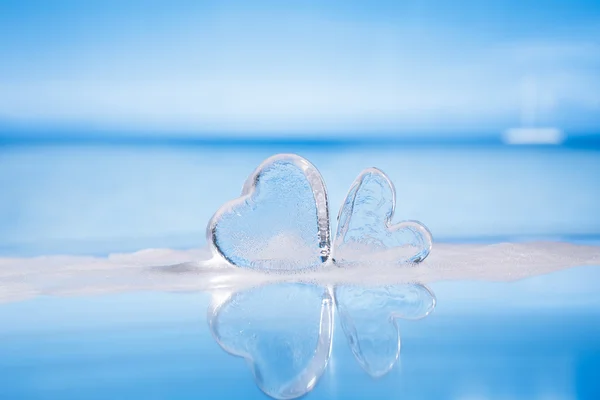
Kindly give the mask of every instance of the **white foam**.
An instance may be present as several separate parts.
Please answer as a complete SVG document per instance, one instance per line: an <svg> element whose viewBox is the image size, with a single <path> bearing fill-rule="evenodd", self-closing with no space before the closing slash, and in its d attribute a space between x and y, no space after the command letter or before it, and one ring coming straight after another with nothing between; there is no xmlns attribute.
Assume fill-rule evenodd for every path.
<svg viewBox="0 0 600 400"><path fill-rule="evenodd" d="M297 274L270 274L233 267L214 259L207 248L182 251L163 249L149 249L127 254L112 254L107 257L59 256L48 256L29 258L0 258L0 302L17 301L41 295L66 296L144 290L179 291L234 291L247 287L282 281L306 281L324 285L354 284L369 285L384 285L406 282L428 283L443 280L468 280L511 281L577 266L600 265L600 246L577 245L557 242L538 242L534 243L507 243L481 245L435 244L429 258L417 265L397 265L381 263L362 264L345 267L329 264L320 269Z"/></svg>

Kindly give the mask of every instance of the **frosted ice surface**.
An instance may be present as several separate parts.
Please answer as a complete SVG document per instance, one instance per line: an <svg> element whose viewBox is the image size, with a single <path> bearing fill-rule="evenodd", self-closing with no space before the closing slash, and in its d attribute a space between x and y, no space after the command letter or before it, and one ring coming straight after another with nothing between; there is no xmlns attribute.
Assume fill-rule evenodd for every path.
<svg viewBox="0 0 600 400"><path fill-rule="evenodd" d="M342 328L356 360L367 373L374 377L383 376L391 370L397 361L400 353L401 343L399 328L397 324L397 319L420 319L425 317L434 309L436 302L434 295L429 289L422 285L416 284L404 284L400 285L369 288L357 286L340 286L335 289L336 304Z"/></svg>
<svg viewBox="0 0 600 400"><path fill-rule="evenodd" d="M394 263L419 262L425 259L431 250L432 242L431 234L425 226L417 221L403 221L392 226L391 221L394 214L395 204L395 190L393 184L383 172L375 168L370 168L363 171L353 183L341 208L338 217L338 227L334 247L334 257L337 262L346 263L358 262L370 264L377 263Z"/></svg>
<svg viewBox="0 0 600 400"><path fill-rule="evenodd" d="M330 253L330 240L329 221L326 189L320 174L314 166L300 156L289 154L280 154L265 160L246 181L241 197L226 204L213 216L207 228L208 241L214 252L236 266L262 270L298 270L317 267L328 260Z"/></svg>
<svg viewBox="0 0 600 400"><path fill-rule="evenodd" d="M300 397L312 389L324 371L330 358L333 333L333 302L331 294L327 289L316 286L296 283L278 283L239 292L212 305L208 312L209 326L215 339L222 348L231 354L245 358L260 389L270 396L279 399L290 399Z"/></svg>

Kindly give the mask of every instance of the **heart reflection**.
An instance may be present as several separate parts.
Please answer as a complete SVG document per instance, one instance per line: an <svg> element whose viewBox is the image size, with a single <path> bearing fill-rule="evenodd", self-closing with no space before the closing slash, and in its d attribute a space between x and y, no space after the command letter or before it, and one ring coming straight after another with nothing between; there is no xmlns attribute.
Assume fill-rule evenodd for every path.
<svg viewBox="0 0 600 400"><path fill-rule="evenodd" d="M221 296L215 295L208 313L208 321L211 332L219 345L230 354L245 358L258 386L266 394L277 399L291 399L299 397L311 391L325 370L331 355L333 335L333 304L335 299L342 327L354 356L363 369L372 377L379 377L389 372L398 360L400 352L400 336L397 319L424 319L434 308L436 303L435 296L427 287L419 284L405 284L379 287L337 286L333 290L309 284L295 283L275 283Z"/></svg>
<svg viewBox="0 0 600 400"><path fill-rule="evenodd" d="M210 330L218 344L228 353L242 357L246 360L259 387L266 394L277 399L290 399L299 397L312 390L325 369L330 358L333 333L333 299L329 290L313 285L294 283L280 283L255 288L233 294L213 303L209 309L208 317Z"/></svg>
<svg viewBox="0 0 600 400"><path fill-rule="evenodd" d="M396 363L399 357L401 346L400 334L397 319L420 319L425 317L434 309L436 302L434 294L425 286L418 284L404 284L400 285L369 288L355 286L340 286L335 288L335 298L342 328L347 338L350 347L357 361L368 374L374 377L381 377L390 371Z"/></svg>

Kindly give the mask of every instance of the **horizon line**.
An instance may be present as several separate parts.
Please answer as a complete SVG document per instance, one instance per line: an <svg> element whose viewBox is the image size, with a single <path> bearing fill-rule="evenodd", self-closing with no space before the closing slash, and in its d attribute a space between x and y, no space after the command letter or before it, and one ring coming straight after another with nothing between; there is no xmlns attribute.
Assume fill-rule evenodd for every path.
<svg viewBox="0 0 600 400"><path fill-rule="evenodd" d="M273 136L265 135L241 136L225 132L221 133L214 132L210 134L206 132L194 134L168 134L144 136L138 133L110 131L103 133L97 131L90 134L79 135L75 134L43 134L20 131L21 135L0 130L0 147L55 146L85 146L89 145L104 146L173 147L191 146L222 147L264 147L269 146L346 147L396 145L419 146L496 146L525 147L568 147L600 149L600 132L584 132L565 134L564 140L558 143L516 143L505 140L504 133L472 135L436 135L426 134L419 136L415 135L395 134L360 136L354 133L350 136L343 136L327 134L321 135L312 133L304 135Z"/></svg>

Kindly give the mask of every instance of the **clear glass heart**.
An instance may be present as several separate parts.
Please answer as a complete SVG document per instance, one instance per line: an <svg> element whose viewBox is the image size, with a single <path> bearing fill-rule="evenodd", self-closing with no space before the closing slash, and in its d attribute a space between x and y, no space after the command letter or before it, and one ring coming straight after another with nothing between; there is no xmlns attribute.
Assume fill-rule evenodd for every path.
<svg viewBox="0 0 600 400"><path fill-rule="evenodd" d="M207 229L207 239L214 253L236 266L261 270L291 271L318 267L328 260L330 255L330 230L326 188L320 173L312 164L302 157L292 154L281 154L269 158L260 165L246 181L240 198L227 203L218 210L209 222Z"/></svg>
<svg viewBox="0 0 600 400"><path fill-rule="evenodd" d="M395 189L389 178L380 170L376 168L368 168L362 172L353 183L339 211L337 232L334 247L334 258L337 263L364 263L368 264L393 263L416 263L425 259L431 250L432 244L432 236L426 226L417 221L403 221L392 225L391 221L394 215L396 198Z"/></svg>

